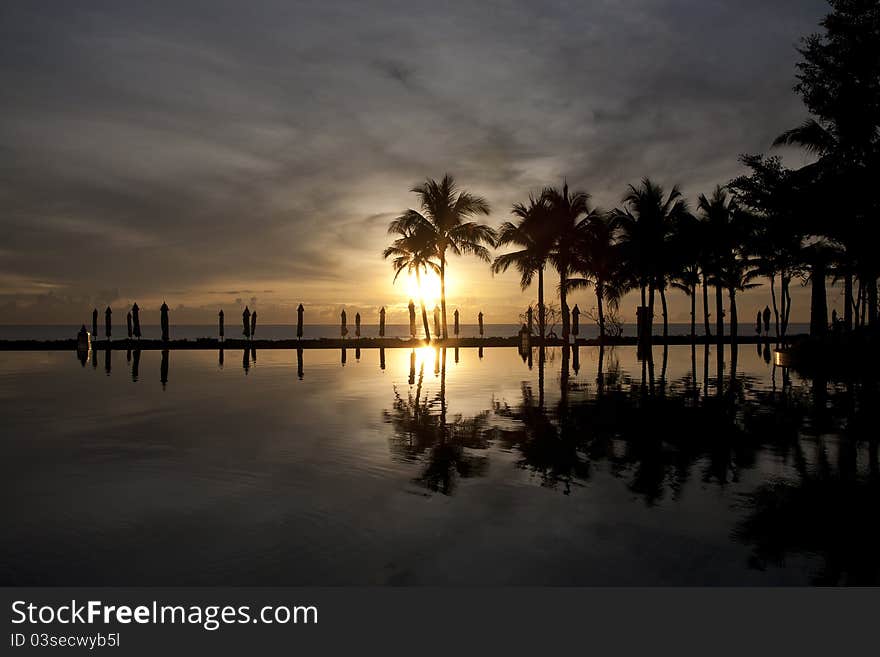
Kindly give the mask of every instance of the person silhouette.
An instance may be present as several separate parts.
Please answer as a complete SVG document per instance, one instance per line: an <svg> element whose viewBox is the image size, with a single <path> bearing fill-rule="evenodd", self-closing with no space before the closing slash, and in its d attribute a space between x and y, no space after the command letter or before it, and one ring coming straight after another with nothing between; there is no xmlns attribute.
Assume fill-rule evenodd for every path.
<svg viewBox="0 0 880 657"><path fill-rule="evenodd" d="M765 308L763 311L763 318L764 330L766 334L769 334L771 313L769 306L765 306Z"/></svg>

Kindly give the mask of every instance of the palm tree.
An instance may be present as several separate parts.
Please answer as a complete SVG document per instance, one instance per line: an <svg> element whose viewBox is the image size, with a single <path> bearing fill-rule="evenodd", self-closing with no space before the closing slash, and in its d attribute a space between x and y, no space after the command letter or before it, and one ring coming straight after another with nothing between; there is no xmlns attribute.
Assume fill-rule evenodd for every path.
<svg viewBox="0 0 880 657"><path fill-rule="evenodd" d="M811 154L817 156L818 160L792 173L800 182L805 214L812 217L809 233L834 240L843 247L837 258L839 265L837 269L844 279L844 328L849 332L853 327L853 279L857 274L861 280L873 278L865 269L864 265L875 260L873 256L863 257L865 244L873 242L865 230L864 193L865 185L864 168L855 165L851 154L846 154L838 134L840 129L832 122L824 125L811 118L799 126L783 133L772 142L774 147L785 145L802 147ZM811 308L811 316L815 309L820 316L821 310Z"/></svg>
<svg viewBox="0 0 880 657"><path fill-rule="evenodd" d="M729 260L734 249L738 244L738 229L735 218L739 209L735 200L719 184L710 197L701 194L698 201L698 209L704 222L706 242L714 265L710 271L716 293L716 327L717 338L720 343L724 332L723 292L724 284L721 268L723 263Z"/></svg>
<svg viewBox="0 0 880 657"><path fill-rule="evenodd" d="M491 267L492 273L503 273L513 266L521 273L521 288L525 291L532 283L536 273L538 278L538 327L541 343L545 340L546 312L544 301L544 270L553 244L549 221L548 205L544 197L535 197L530 195L528 204L514 204L512 214L519 219L518 223L506 222L499 228L496 246L515 245L523 248L496 257Z"/></svg>
<svg viewBox="0 0 880 657"><path fill-rule="evenodd" d="M425 335L427 340L431 340L427 313L421 285L421 273L429 270L439 273L439 265L434 261L435 255L433 235L424 229L419 230L405 227L395 221L390 224L388 232L392 235L400 235L392 244L383 251L384 259L393 258L392 263L395 273L394 282L403 271L415 273L419 294L419 298Z"/></svg>
<svg viewBox="0 0 880 657"><path fill-rule="evenodd" d="M567 303L568 280L576 258L578 244L580 240L579 234L591 219L601 215L599 211L591 208L589 204L590 195L582 191L569 192L568 183L564 181L562 189L546 187L541 195L548 205L553 240L549 258L560 276L560 306L562 314L562 339L567 342L570 332L570 320Z"/></svg>
<svg viewBox="0 0 880 657"><path fill-rule="evenodd" d="M671 283L673 287L683 292L690 298L691 336L691 341L695 342L696 332L696 306L697 288L701 282L701 247L702 235L701 226L693 215L688 214L679 221L674 236L675 267L671 274ZM708 319L704 306L704 321L708 324Z"/></svg>
<svg viewBox="0 0 880 657"><path fill-rule="evenodd" d="M756 219L753 252L759 256L759 263L764 275L769 277L772 307L775 317L777 339L785 339L791 308L790 282L801 270L801 248L804 235L803 217L799 209L803 205L798 199L800 191L795 183L793 172L784 168L779 158L760 155L746 155L741 157L741 162L752 170L751 175L744 175L734 179L728 185L735 195L738 205L749 209L752 219ZM778 304L775 283L777 276L780 281L780 291Z"/></svg>
<svg viewBox="0 0 880 657"><path fill-rule="evenodd" d="M622 296L630 288L631 280L622 265L619 246L616 239L618 228L616 218L612 213L592 217L586 223L580 233L573 269L576 273L581 274L582 278L569 278L568 284L571 289L592 285L597 299L597 314L600 336L600 345L605 339L605 305L615 311Z"/></svg>
<svg viewBox="0 0 880 657"><path fill-rule="evenodd" d="M688 213L687 206L677 185L665 196L663 188L645 177L638 188L632 184L623 199L623 208L615 212L621 228L621 248L630 269L638 279L642 307L647 308L648 322L648 337L652 332L655 290L659 289L664 310L664 335L668 334L668 318L665 306L665 288L667 284L669 243L675 226Z"/></svg>
<svg viewBox="0 0 880 657"><path fill-rule="evenodd" d="M729 295L730 312L729 323L731 339L731 343L735 343L738 333L738 324L736 298L736 293L757 287L761 284L752 282L762 273L753 260L745 256L740 252L734 252L720 268L719 281L727 290Z"/></svg>
<svg viewBox="0 0 880 657"><path fill-rule="evenodd" d="M472 254L486 262L490 261L489 251L484 245L494 246L496 232L488 226L471 220L476 216L489 214L489 203L483 198L458 189L452 176L447 173L440 182L430 178L410 190L419 196L420 210L410 209L392 222L389 232L407 232L420 233L424 231L430 238L437 261L441 287L442 339L448 339L445 281L448 251L456 255Z"/></svg>

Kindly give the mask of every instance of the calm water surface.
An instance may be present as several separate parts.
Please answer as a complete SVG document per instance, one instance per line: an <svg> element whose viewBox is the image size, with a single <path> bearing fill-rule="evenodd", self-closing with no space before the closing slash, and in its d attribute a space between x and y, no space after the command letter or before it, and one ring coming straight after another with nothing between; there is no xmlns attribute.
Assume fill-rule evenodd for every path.
<svg viewBox="0 0 880 657"><path fill-rule="evenodd" d="M95 352L82 364L68 352L0 353L4 541L0 542L0 584L575 584L640 585L880 584L880 536L876 524L879 494L876 383L814 381L772 366L754 345L743 345L719 367L716 348L654 347L653 363L636 359L635 348L581 348L567 357L557 348L524 359L513 349L319 351L191 351Z"/></svg>

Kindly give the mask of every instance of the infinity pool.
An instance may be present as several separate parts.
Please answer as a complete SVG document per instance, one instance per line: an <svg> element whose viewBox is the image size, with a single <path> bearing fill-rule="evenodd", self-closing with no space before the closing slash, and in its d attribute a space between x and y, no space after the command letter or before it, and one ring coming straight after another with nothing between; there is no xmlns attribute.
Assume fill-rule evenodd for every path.
<svg viewBox="0 0 880 657"><path fill-rule="evenodd" d="M389 350L94 352L82 363L69 352L0 353L0 407L2 415L3 540L0 544L1 584L456 585L760 585L880 583L877 383L814 381L773 366L762 348L745 344L720 362L715 348L655 347L652 360L637 360L635 348L582 348L566 355L558 348L523 356L512 348Z"/></svg>

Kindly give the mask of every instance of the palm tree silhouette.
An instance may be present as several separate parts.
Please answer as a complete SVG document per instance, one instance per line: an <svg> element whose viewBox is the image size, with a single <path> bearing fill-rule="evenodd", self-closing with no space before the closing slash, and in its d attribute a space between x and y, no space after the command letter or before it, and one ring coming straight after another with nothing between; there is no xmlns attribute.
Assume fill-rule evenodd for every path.
<svg viewBox="0 0 880 657"><path fill-rule="evenodd" d="M546 322L546 310L544 302L544 270L553 245L553 235L551 229L548 203L543 196L535 197L530 195L528 204L515 203L511 213L519 219L518 223L508 222L503 223L498 232L496 246L515 245L523 248L515 251L497 256L491 266L492 273L504 273L513 265L521 275L521 287L524 291L531 285L536 273L538 278L538 332L542 344L545 338Z"/></svg>
<svg viewBox="0 0 880 657"><path fill-rule="evenodd" d="M761 270L757 267L754 260L747 257L740 253L735 253L721 265L719 281L728 291L730 312L729 322L731 342L735 343L738 333L738 323L736 299L736 293L745 291L760 286L760 283L752 282L761 274Z"/></svg>
<svg viewBox="0 0 880 657"><path fill-rule="evenodd" d="M400 235L390 246L383 251L383 259L392 258L392 265L395 271L394 282L402 272L415 273L419 294L421 312L426 340L430 341L431 337L424 297L421 286L421 273L430 270L439 273L439 266L434 259L435 255L433 234L423 227L406 227L395 221L390 224L388 232L393 235Z"/></svg>
<svg viewBox="0 0 880 657"><path fill-rule="evenodd" d="M741 158L742 162L753 171L750 175L738 177L729 183L728 188L734 192L738 205L747 207L754 222L753 248L763 275L769 278L772 304L775 318L777 340L785 338L791 310L790 282L800 271L800 253L804 230L796 209L798 203L794 200L798 193L792 179L792 172L782 167L780 158L748 155ZM776 277L780 279L780 294L777 304Z"/></svg>
<svg viewBox="0 0 880 657"><path fill-rule="evenodd" d="M471 254L487 262L491 261L489 251L484 245L495 246L495 231L490 227L472 220L476 216L489 214L489 203L483 198L458 189L452 176L447 173L440 182L429 178L422 184L411 189L419 198L421 211L409 209L391 223L388 233L413 234L424 234L430 241L437 259L441 288L442 339L448 338L445 278L448 251L457 255Z"/></svg>
<svg viewBox="0 0 880 657"><path fill-rule="evenodd" d="M567 293L569 285L569 277L572 272L577 254L577 247L581 240L580 232L584 230L591 219L601 215L601 212L592 208L589 203L590 195L583 191L570 192L567 182L563 181L563 188L546 187L541 194L548 206L553 240L549 258L560 276L559 294L560 298L560 309L562 313L562 339L567 342L570 331L570 320L567 302Z"/></svg>
<svg viewBox="0 0 880 657"><path fill-rule="evenodd" d="M655 291L659 290L664 310L664 335L668 334L668 315L666 311L665 289L667 285L669 246L676 225L689 211L678 186L674 186L668 195L664 195L664 188L645 177L638 188L632 184L623 199L623 208L615 211L621 230L621 247L626 261L638 280L642 307L647 307L650 335L653 323Z"/></svg>
<svg viewBox="0 0 880 657"><path fill-rule="evenodd" d="M841 129L832 122L822 123L810 118L799 126L783 133L772 143L774 147L785 145L802 147L811 154L817 156L818 160L794 172L792 177L798 179L807 207L804 212L810 225L808 232L830 238L841 246L836 258L835 274L844 279L844 328L848 331L853 329L854 293L853 282L856 275L862 280L876 280L876 274L872 275L873 261L873 247L864 248L873 241L865 230L863 213L858 205L864 201L863 192L865 181L860 167L852 168L853 158L851 153L847 154L838 134ZM816 263L813 251L807 250L811 265ZM811 316L822 314L811 305ZM811 277L816 283L819 272L811 272Z"/></svg>
<svg viewBox="0 0 880 657"><path fill-rule="evenodd" d="M613 310L617 309L620 299L631 288L631 277L623 267L617 240L618 225L616 217L612 214L604 214L591 217L580 231L573 268L582 278L570 278L568 284L573 289L592 285L597 299L597 317L599 325L600 343L604 343L606 333L605 310L606 304Z"/></svg>
<svg viewBox="0 0 880 657"><path fill-rule="evenodd" d="M674 252L675 268L670 272L671 286L683 292L690 298L690 336L693 344L696 336L696 306L697 288L703 280L703 266L706 261L701 256L705 250L701 248L703 235L702 226L693 215L689 214L678 222L674 238ZM708 336L708 315L706 299L704 298L704 328Z"/></svg>
<svg viewBox="0 0 880 657"><path fill-rule="evenodd" d="M723 265L730 260L733 249L737 247L739 230L735 220L740 208L735 200L722 186L716 186L709 198L704 193L699 196L698 207L705 229L705 237L711 256L710 278L715 285L716 299L716 331L718 342L722 339L724 332L723 292L725 288L722 269Z"/></svg>

